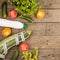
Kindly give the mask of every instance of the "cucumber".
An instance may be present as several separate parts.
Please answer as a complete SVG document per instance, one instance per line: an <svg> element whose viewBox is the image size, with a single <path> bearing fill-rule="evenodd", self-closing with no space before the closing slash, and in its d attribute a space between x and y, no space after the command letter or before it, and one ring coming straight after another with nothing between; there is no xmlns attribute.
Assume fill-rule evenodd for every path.
<svg viewBox="0 0 60 60"><path fill-rule="evenodd" d="M34 21L31 17L27 16L25 16L21 14L19 17L28 21L31 23L35 22Z"/></svg>
<svg viewBox="0 0 60 60"><path fill-rule="evenodd" d="M15 50L11 59L12 60L18 60L19 55L19 51L17 49L16 52Z"/></svg>
<svg viewBox="0 0 60 60"><path fill-rule="evenodd" d="M7 2L5 0L2 4L2 16L3 18L7 18Z"/></svg>

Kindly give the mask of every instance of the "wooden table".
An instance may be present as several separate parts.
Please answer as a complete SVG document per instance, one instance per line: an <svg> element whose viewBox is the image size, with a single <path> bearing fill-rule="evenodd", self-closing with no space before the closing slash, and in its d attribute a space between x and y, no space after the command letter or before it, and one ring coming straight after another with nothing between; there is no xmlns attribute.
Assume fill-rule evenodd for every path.
<svg viewBox="0 0 60 60"><path fill-rule="evenodd" d="M33 23L28 23L27 21L22 19L22 20L18 18L14 19L15 20L23 22L26 22L28 25L27 30L32 30L33 31L31 37L30 35L30 39L29 37L27 41L26 41L30 46L32 48L38 47L39 49L39 54L40 52L39 56L39 60L60 60L60 0L38 0L41 1L41 5L42 5L44 10L46 11L46 15L44 19L40 20L35 17L33 17L33 18L35 22L32 24ZM18 49L17 45L16 47L15 47L8 51L10 52L6 55L6 59L4 60L10 60L10 59L12 55L14 50ZM3 28L4 27L0 27L0 40L3 40L5 38L1 36L1 31ZM21 30L12 29L13 32L11 33L14 34L21 31ZM10 5L8 2L8 11L12 9L14 8L12 6L14 5ZM4 0L0 0L0 16L2 19L1 14L1 5ZM9 19L8 17L7 19ZM20 56L19 59L20 60Z"/></svg>

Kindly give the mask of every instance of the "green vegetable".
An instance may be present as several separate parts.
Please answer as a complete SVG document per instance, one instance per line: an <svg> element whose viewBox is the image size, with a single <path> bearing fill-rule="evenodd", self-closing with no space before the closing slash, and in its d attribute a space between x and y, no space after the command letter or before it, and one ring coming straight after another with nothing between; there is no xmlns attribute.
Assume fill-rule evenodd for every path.
<svg viewBox="0 0 60 60"><path fill-rule="evenodd" d="M18 60L19 55L19 51L17 49L16 52L15 50L11 59L12 60Z"/></svg>
<svg viewBox="0 0 60 60"><path fill-rule="evenodd" d="M26 16L30 15L34 15L39 7L37 5L40 3L36 0L7 0L10 2L16 5L16 8L15 8L18 12L23 14L24 15L28 15Z"/></svg>
<svg viewBox="0 0 60 60"><path fill-rule="evenodd" d="M19 17L28 21L32 23L35 21L30 17L29 16L25 16L21 14Z"/></svg>
<svg viewBox="0 0 60 60"><path fill-rule="evenodd" d="M2 4L2 16L3 18L7 18L7 2L5 0Z"/></svg>
<svg viewBox="0 0 60 60"><path fill-rule="evenodd" d="M38 49L36 48L33 52L33 58L36 60L38 60L37 56L38 58Z"/></svg>
<svg viewBox="0 0 60 60"><path fill-rule="evenodd" d="M15 46L16 44L16 40L15 42L16 37L15 39L16 35L17 34L13 35L3 40L6 41L7 48L8 50ZM31 31L29 30L27 31L23 31L23 35L24 33L25 40L31 35ZM5 55L2 42L1 40L0 45L0 54L1 54ZM17 33L18 35L19 43L21 43L22 42L21 33Z"/></svg>
<svg viewBox="0 0 60 60"><path fill-rule="evenodd" d="M33 52L25 51L23 52L22 59L25 60L38 60L38 48L35 48Z"/></svg>

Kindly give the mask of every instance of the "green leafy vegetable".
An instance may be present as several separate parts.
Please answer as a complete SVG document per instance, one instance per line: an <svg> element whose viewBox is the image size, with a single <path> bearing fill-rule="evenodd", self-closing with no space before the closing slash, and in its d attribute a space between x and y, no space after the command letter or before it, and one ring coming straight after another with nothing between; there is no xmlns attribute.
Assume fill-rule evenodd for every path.
<svg viewBox="0 0 60 60"><path fill-rule="evenodd" d="M18 12L23 14L24 15L34 15L39 7L36 5L41 4L36 0L9 0L10 2L15 4L16 6L15 10L19 11Z"/></svg>

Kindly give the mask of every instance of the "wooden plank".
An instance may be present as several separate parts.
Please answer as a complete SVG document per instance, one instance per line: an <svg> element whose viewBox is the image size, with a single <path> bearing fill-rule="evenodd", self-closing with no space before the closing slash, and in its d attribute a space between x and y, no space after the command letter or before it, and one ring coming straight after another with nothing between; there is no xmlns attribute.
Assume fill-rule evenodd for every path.
<svg viewBox="0 0 60 60"><path fill-rule="evenodd" d="M37 0L42 3L40 5L44 7L42 8L60 8L60 1L58 0ZM14 6L9 3L8 4L8 8L15 8L11 6ZM2 0L0 2L4 2ZM0 7L1 7L1 6L0 5Z"/></svg>
<svg viewBox="0 0 60 60"><path fill-rule="evenodd" d="M43 22L42 24L38 23L39 24L35 23L33 24L28 24L28 26L26 30L31 30L32 32L33 30L32 35L37 34L39 37L39 35L43 36L47 34L45 33L46 27L46 23L44 24ZM20 29L18 30L16 29L12 29L12 35L17 33L23 30ZM4 38L4 36L3 38L1 32L4 27L0 27L0 41L6 38ZM34 27L34 28L33 29L33 27ZM37 32L36 33L36 31L37 31ZM36 35L35 36L36 38Z"/></svg>
<svg viewBox="0 0 60 60"><path fill-rule="evenodd" d="M47 24L47 29L51 29L53 31L56 31L54 28L54 30L52 28L52 27L57 29L58 30L59 29L59 27L60 23L47 23L49 24L43 23L44 24L40 23L37 24L38 23L36 23L34 24L29 24L27 29L33 30L33 34L31 36L27 41L28 42L31 48L37 47L42 48L60 48L60 36L56 35L58 36L44 36L44 34L41 36L42 33L40 35L41 30L42 32L46 29L43 27L46 27ZM11 58L11 56L10 56L12 52L8 52L10 53L10 55L6 57L6 60ZM10 51L13 51L15 48L16 50L16 47L12 50ZM57 32L54 33L60 32L58 31ZM44 49L43 53L45 51ZM34 28L33 29L33 27L34 27ZM40 29L39 30L39 28L40 28ZM37 31L38 31L38 32L37 33ZM53 33L53 35L54 35L54 34ZM33 41L34 41L34 42L33 43ZM31 43L29 43L29 42L30 42ZM57 52L56 51L56 53L57 53ZM41 57L41 59L42 59L42 58ZM42 31L42 30L43 30L43 31Z"/></svg>
<svg viewBox="0 0 60 60"><path fill-rule="evenodd" d="M40 20L35 17L32 18L35 20L35 22L60 22L60 15L59 12L60 10L57 10L55 9L54 11L52 8L51 10L47 10L47 9L45 10L46 11L46 15L44 19ZM42 3L44 1L45 2L45 4L51 3L52 2L53 5L56 4L56 5L59 3L59 0L56 1L56 0L55 1L52 0L51 2L50 0L47 0L46 3L45 0L42 0ZM19 19L18 17L17 19L14 20L22 21L23 22L23 20ZM28 22L24 20L24 22ZM13 8L10 8L13 9ZM9 5L8 6L9 7ZM8 11L9 11L10 9ZM54 2L54 3L53 3ZM56 3L57 3L57 4ZM45 6L45 5L44 5ZM11 7L12 7L12 6ZM55 6L56 7L56 6Z"/></svg>
<svg viewBox="0 0 60 60"><path fill-rule="evenodd" d="M55 8L59 9L60 7L60 0L37 0L42 3L39 5L43 6L43 8L51 9L52 7L52 9ZM8 8L15 8L11 6L14 6L9 3L8 4ZM2 3L2 0L1 1Z"/></svg>
<svg viewBox="0 0 60 60"><path fill-rule="evenodd" d="M32 35L31 36L27 41L29 44L31 48L39 47L40 48L60 48L60 36L38 36L36 33L36 36ZM33 43L33 41L34 41L34 42Z"/></svg>
<svg viewBox="0 0 60 60"><path fill-rule="evenodd" d="M33 35L37 36L34 34L37 34L39 36L60 36L60 30L59 26L60 28L60 23L32 23L34 24L30 23L26 24L28 25L26 30L32 30L33 32L32 31ZM20 32L22 30L12 29L12 34L14 34ZM0 34L1 36L1 32L4 27L0 27Z"/></svg>
<svg viewBox="0 0 60 60"><path fill-rule="evenodd" d="M60 22L60 13L59 15L60 10L55 10L57 9L53 10L52 9L50 10L45 9L46 13L45 17L43 19L39 19L35 17L37 16L32 16L32 17L34 20L34 22ZM21 20L20 18L17 18L13 20L24 22L27 22L28 24L28 21L23 19Z"/></svg>
<svg viewBox="0 0 60 60"><path fill-rule="evenodd" d="M41 59L46 60L47 59L54 60L52 59L57 60L58 59L59 60L60 58L60 54L59 56L60 52L60 49L58 48L59 49L53 48L40 48L39 51L39 57L38 55L39 60ZM14 47L11 51L10 49L9 52L6 56L6 59L5 60L9 59L10 60L11 60L11 58L13 54L13 53L17 48L18 50L18 47ZM21 56L22 55L20 55L18 60L20 60ZM32 50L33 52L33 49ZM9 55L8 56L8 54L9 54Z"/></svg>
<svg viewBox="0 0 60 60"><path fill-rule="evenodd" d="M60 60L60 56L59 53L60 55L59 51L60 49L53 49L55 48L51 49L47 48L49 49L40 49L40 53L39 58L41 60ZM57 54L56 55L56 53L57 53Z"/></svg>
<svg viewBox="0 0 60 60"><path fill-rule="evenodd" d="M57 48L58 47L59 48L60 47L60 44L59 43L60 43L60 29L59 26L60 26L60 23L48 23L48 24L46 24L46 26L45 26L44 25L42 26L40 25L40 29L41 27L44 28L44 30L42 29L39 30L38 32L38 29L37 30L35 30L35 27L34 28L30 28L30 29L33 29L33 33L30 38L29 38L30 40L28 40L28 43L30 41L30 43L29 44L32 45L31 47L34 47L34 46L37 47L38 46L38 47L41 47L42 46L44 48L44 46L45 46L45 49L47 47L47 48ZM34 25L29 25L30 27ZM42 33L43 35L40 34L41 32L42 31ZM44 30L45 30L45 33L44 33ZM48 39L50 42L48 42ZM37 26L37 24L35 24ZM42 30L40 31L40 30ZM46 35L44 36L44 35ZM33 41L35 41L33 42ZM44 42L44 41L46 41ZM33 44L35 44L33 45ZM40 45L40 44L42 44ZM43 26L44 26L44 27ZM47 27L46 26L47 26ZM45 28L44 27L45 27ZM43 34L44 33L44 34ZM46 45L45 45L46 44Z"/></svg>
<svg viewBox="0 0 60 60"><path fill-rule="evenodd" d="M47 23L47 31L46 29L47 33L47 36L60 36L60 30L59 26L60 28L60 23Z"/></svg>
<svg viewBox="0 0 60 60"><path fill-rule="evenodd" d="M33 18L35 22L60 22L60 13L59 15L60 9L45 9L46 13L46 16L41 20L42 19L38 19L34 16L31 17ZM23 22L27 22L27 23L29 22L23 19L20 19L19 17L15 19L13 20L15 20ZM12 8L7 10L10 11L12 9L14 8ZM1 17L2 19L2 15L0 14L0 19ZM10 19L8 16L7 19ZM1 9L0 8L0 12L1 13ZM56 0L58 1L60 0ZM51 0L49 0L49 1L50 1ZM9 5L8 4L8 6L9 6Z"/></svg>
<svg viewBox="0 0 60 60"><path fill-rule="evenodd" d="M46 10L46 14L44 18L42 19L38 19L34 16L35 17L31 17L33 18L35 22L60 22L60 13L59 15L60 10L47 10L46 8L45 12Z"/></svg>
<svg viewBox="0 0 60 60"><path fill-rule="evenodd" d="M60 10L55 10L57 9L54 10L50 9L52 10L47 10L46 8L45 12L46 10L46 14L44 18L42 19L38 19L35 17L32 18L36 21L34 22L60 22L60 13L59 15Z"/></svg>
<svg viewBox="0 0 60 60"><path fill-rule="evenodd" d="M34 37L35 37L36 39L38 39L36 38L38 36L39 37L39 36L60 36L60 28L59 28L60 27L60 23L33 23L33 24L29 23L27 24L28 25L26 30L32 30L32 35L35 35ZM12 34L15 34L21 31L20 29L18 31L17 29L12 29ZM0 36L1 36L1 31L2 31L3 27L0 27ZM36 36L36 35L38 35Z"/></svg>
<svg viewBox="0 0 60 60"><path fill-rule="evenodd" d="M50 8L54 9L53 8L55 9L57 9L55 8L60 9L60 0L39 0L37 1L41 1L41 6L42 4L43 8L52 9Z"/></svg>
<svg viewBox="0 0 60 60"><path fill-rule="evenodd" d="M39 54L38 59L40 60L41 59L46 60L50 60L48 59L53 60L54 59L55 60L59 60L60 58L60 54L59 56L60 52L60 49L50 48L52 49L48 48L42 48L40 49L39 50ZM9 52L6 56L6 59L5 60L9 59L10 60L12 56L14 51L19 48L16 47L11 50ZM20 60L21 56L22 55L20 55L18 60ZM33 52L33 49L32 50ZM9 54L9 55L8 56L8 54Z"/></svg>
<svg viewBox="0 0 60 60"><path fill-rule="evenodd" d="M59 26L60 28L60 23L36 23L32 24L28 24L28 27L27 28L31 30L33 30L33 32L36 31L38 31L35 33L39 32L40 32L40 34L39 36L45 36L43 35L48 36L60 36L60 30ZM38 34L39 34L39 33L38 33Z"/></svg>
<svg viewBox="0 0 60 60"><path fill-rule="evenodd" d="M60 53L60 49L58 51L57 47L58 48L60 48L60 30L59 26L60 28L60 13L59 15L60 9L60 0L38 0L42 2L41 4L45 10L46 11L46 15L44 19L41 20L37 19L34 15L33 18L35 22L35 23L32 24L27 22L27 21L22 19L22 20L18 18L14 19L14 21L26 22L28 25L27 29L25 30L32 30L32 36L31 34L30 38L28 38L26 42L30 45L31 48L35 48L36 47L40 48L44 48L46 49L41 49L40 51L39 60L60 60L60 56L59 55L56 57L57 54L60 54L59 51ZM18 47L17 45L16 47L12 48L6 56L6 59L4 60L10 60L14 51L19 48ZM21 30L12 29L12 34L14 34L20 32ZM14 7L12 4L11 6L9 2L8 5L8 9L9 7L8 11L14 8ZM1 36L1 30L4 28L0 27L0 41L3 39L5 38ZM1 3L2 5L3 0L0 0L0 12L1 13ZM54 54L55 58L50 57L53 56L50 54ZM48 57L41 57L45 55L46 55L47 56L48 54ZM1 17L2 19L2 17L0 13L0 19ZM6 19L11 19L9 17ZM53 49L53 48L57 48L56 49L57 50ZM20 56L19 59L20 60Z"/></svg>
<svg viewBox="0 0 60 60"><path fill-rule="evenodd" d="M46 14L44 18L43 19L39 19L35 17L37 16L32 16L32 18L33 18L35 22L60 22L60 13L59 15L60 10L47 10L46 8L45 12L46 10ZM20 18L18 17L12 20L15 21L25 22L28 23L28 21ZM0 18L2 18L2 16L0 13ZM11 20L13 19L10 19L9 17L8 17L6 18ZM9 8L8 12L10 10ZM1 13L1 10L0 12Z"/></svg>
<svg viewBox="0 0 60 60"><path fill-rule="evenodd" d="M40 30L42 32L39 34L44 35L45 35L46 23L36 23L30 24L32 23L28 24L26 25L28 25L26 30L32 30L33 32L33 30L37 31L38 34ZM13 34L17 33L21 31L21 29L12 29L12 34ZM1 32L4 27L0 27L0 34L1 36ZM33 29L33 27L34 27L34 28Z"/></svg>
<svg viewBox="0 0 60 60"><path fill-rule="evenodd" d="M5 0L0 0L0 8L1 10L1 6L4 1L7 1Z"/></svg>

